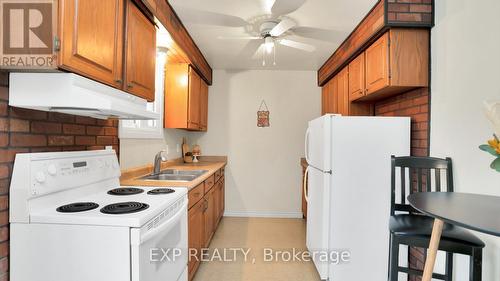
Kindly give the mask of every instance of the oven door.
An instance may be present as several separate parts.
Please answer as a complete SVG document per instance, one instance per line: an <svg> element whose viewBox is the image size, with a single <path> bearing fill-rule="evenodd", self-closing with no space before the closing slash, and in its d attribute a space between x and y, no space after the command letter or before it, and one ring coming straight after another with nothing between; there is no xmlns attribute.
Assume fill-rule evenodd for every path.
<svg viewBox="0 0 500 281"><path fill-rule="evenodd" d="M186 274L188 260L187 206L187 199L185 198L173 205L164 215L160 215L144 227L131 229L131 245L132 281L155 281L160 280L187 281ZM157 219L159 220L156 224L151 225Z"/></svg>

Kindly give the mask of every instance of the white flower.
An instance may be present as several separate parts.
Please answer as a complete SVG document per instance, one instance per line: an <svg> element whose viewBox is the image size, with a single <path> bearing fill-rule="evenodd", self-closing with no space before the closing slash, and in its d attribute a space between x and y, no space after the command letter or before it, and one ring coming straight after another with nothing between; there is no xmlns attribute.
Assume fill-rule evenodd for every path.
<svg viewBox="0 0 500 281"><path fill-rule="evenodd" d="M486 115L491 122L492 122L495 133L499 138L500 136L500 101L489 100L484 102Z"/></svg>

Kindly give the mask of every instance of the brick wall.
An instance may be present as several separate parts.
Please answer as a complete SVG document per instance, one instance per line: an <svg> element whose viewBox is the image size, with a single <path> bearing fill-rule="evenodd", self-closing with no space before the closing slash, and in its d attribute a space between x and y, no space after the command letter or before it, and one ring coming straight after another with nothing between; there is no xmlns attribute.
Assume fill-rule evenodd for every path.
<svg viewBox="0 0 500 281"><path fill-rule="evenodd" d="M384 116L411 116L411 155L416 156L429 156L429 125L430 121L429 106L429 88L421 88L382 101L375 104L375 115ZM411 268L423 270L423 268L425 261L423 249L415 248L410 248L409 263ZM417 281L421 279L421 277L411 276L408 281Z"/></svg>
<svg viewBox="0 0 500 281"><path fill-rule="evenodd" d="M8 106L8 97L7 74L0 72L0 281L8 280L9 231L8 200L9 187L15 153L31 152L66 151L102 149L106 146L112 146L118 153L118 129L116 120L100 120L84 117L15 108Z"/></svg>
<svg viewBox="0 0 500 281"><path fill-rule="evenodd" d="M387 19L390 24L402 23L406 23L428 25L433 25L433 0L387 0Z"/></svg>
<svg viewBox="0 0 500 281"><path fill-rule="evenodd" d="M411 154L414 156L428 156L429 124L429 93L428 88L421 88L378 102L375 105L375 115L380 116L407 116L411 117L411 125L412 129L411 134Z"/></svg>

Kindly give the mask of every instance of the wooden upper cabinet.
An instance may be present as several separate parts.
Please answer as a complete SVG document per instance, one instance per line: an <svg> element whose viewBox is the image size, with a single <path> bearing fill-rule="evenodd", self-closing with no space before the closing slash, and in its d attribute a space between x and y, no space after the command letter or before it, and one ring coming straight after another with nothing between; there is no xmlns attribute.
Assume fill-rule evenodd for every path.
<svg viewBox="0 0 500 281"><path fill-rule="evenodd" d="M425 29L391 29L390 32L390 80L391 86L404 88L427 87L429 84L429 65L430 31Z"/></svg>
<svg viewBox="0 0 500 281"><path fill-rule="evenodd" d="M365 51L366 85L366 95L357 98L363 100L378 100L416 88L421 87L428 87L429 73L429 31L424 29L416 29L394 28L387 32Z"/></svg>
<svg viewBox="0 0 500 281"><path fill-rule="evenodd" d="M389 34L387 33L381 37L367 49L365 53L366 59L366 85L367 95L371 94L385 87L389 86Z"/></svg>
<svg viewBox="0 0 500 281"><path fill-rule="evenodd" d="M154 25L135 5L131 0L84 0L61 0L59 8L59 34L61 48L58 63L59 68L70 71L106 84L150 101L154 101L155 89L156 35L156 29Z"/></svg>
<svg viewBox="0 0 500 281"><path fill-rule="evenodd" d="M350 101L363 97L365 94L365 54L363 53L356 58L348 65L349 79L348 77L349 99Z"/></svg>
<svg viewBox="0 0 500 281"><path fill-rule="evenodd" d="M188 129L196 130L200 129L200 103L201 99L200 98L201 78L191 66L189 69L189 80L188 115Z"/></svg>
<svg viewBox="0 0 500 281"><path fill-rule="evenodd" d="M125 86L127 91L132 93L149 101L154 101L155 91L155 72L156 50L156 29L154 25L139 9L133 2L127 0L126 35L126 58Z"/></svg>
<svg viewBox="0 0 500 281"><path fill-rule="evenodd" d="M195 70L188 63L167 63L165 70L165 82L164 127L200 131L207 131L208 100L208 86L201 78Z"/></svg>
<svg viewBox="0 0 500 281"><path fill-rule="evenodd" d="M208 84L203 80L201 80L200 87L200 127L202 131L207 131L208 125Z"/></svg>
<svg viewBox="0 0 500 281"><path fill-rule="evenodd" d="M344 116L348 116L349 114L349 72L347 67L346 67L338 74L337 75L337 91L336 95L337 105L337 113L338 113Z"/></svg>
<svg viewBox="0 0 500 281"><path fill-rule="evenodd" d="M327 114L337 113L337 102L335 94L337 90L337 79L334 77L323 86L322 93L322 115Z"/></svg>
<svg viewBox="0 0 500 281"><path fill-rule="evenodd" d="M59 9L60 33L61 48L59 59L59 67L70 71L118 88L122 88L123 39L124 23L124 0L87 0L83 1L75 0L61 0Z"/></svg>
<svg viewBox="0 0 500 281"><path fill-rule="evenodd" d="M330 84L326 83L322 88L321 105L321 115L324 115L328 113L328 90L329 92L328 85Z"/></svg>
<svg viewBox="0 0 500 281"><path fill-rule="evenodd" d="M188 110L189 72L189 65L185 63L167 63L165 67L165 80L164 117L164 127L168 128L187 129Z"/></svg>

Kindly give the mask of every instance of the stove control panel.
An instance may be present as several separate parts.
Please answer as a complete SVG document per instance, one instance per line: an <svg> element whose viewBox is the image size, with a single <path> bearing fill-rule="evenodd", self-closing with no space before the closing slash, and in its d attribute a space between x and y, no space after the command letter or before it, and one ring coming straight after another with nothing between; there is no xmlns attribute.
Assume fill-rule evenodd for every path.
<svg viewBox="0 0 500 281"><path fill-rule="evenodd" d="M31 161L31 196L38 196L62 190L65 190L95 183L105 180L120 177L120 169L116 154L112 151L104 151L73 153L50 153L53 157L37 157Z"/></svg>

